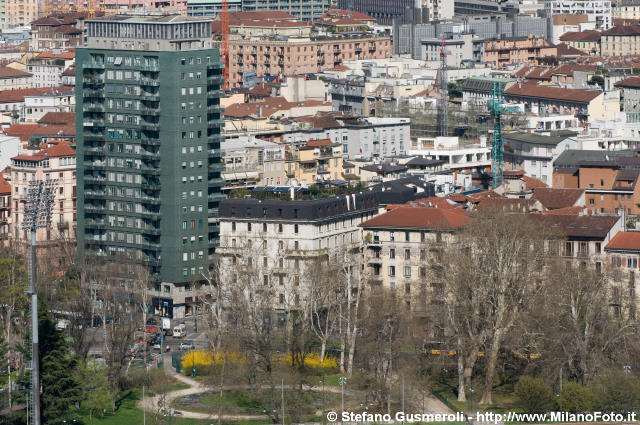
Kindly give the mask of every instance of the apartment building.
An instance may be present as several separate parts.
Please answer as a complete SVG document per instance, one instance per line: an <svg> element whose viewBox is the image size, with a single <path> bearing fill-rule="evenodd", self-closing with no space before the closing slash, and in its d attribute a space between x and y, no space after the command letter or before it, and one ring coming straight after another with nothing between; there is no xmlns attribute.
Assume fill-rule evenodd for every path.
<svg viewBox="0 0 640 425"><path fill-rule="evenodd" d="M45 243L61 238L68 240L76 240L76 152L70 143L65 141L50 141L46 147L32 155L19 155L11 159L12 215L13 231L12 236L15 241L25 244L29 242L29 233L19 227L24 219L24 209L30 182L34 180L57 180L54 186L55 197L52 204L51 215L51 227L37 230L37 243Z"/></svg>
<svg viewBox="0 0 640 425"><path fill-rule="evenodd" d="M541 63L541 59L546 57L557 56L557 48L542 37L538 37L531 35L524 37L515 37L496 40L489 40L484 42L484 57L486 62L490 63L495 68L502 68L510 64L519 64L526 63L532 65L536 65Z"/></svg>
<svg viewBox="0 0 640 425"><path fill-rule="evenodd" d="M574 115L582 123L587 123L599 119L611 119L619 109L619 98L615 92L613 97L606 97L602 91L596 90L585 90L546 86L529 83L520 83L512 85L503 92L504 104L520 105L524 104L524 112L543 115Z"/></svg>
<svg viewBox="0 0 640 425"><path fill-rule="evenodd" d="M5 8L5 18L2 29L20 26L25 26L36 20L40 16L38 12L38 0L5 0L4 6Z"/></svg>
<svg viewBox="0 0 640 425"><path fill-rule="evenodd" d="M640 3L636 0L612 0L612 19L640 19Z"/></svg>
<svg viewBox="0 0 640 425"><path fill-rule="evenodd" d="M483 172L489 170L491 165L491 148L487 146L486 140L473 144L460 144L458 137L436 137L435 139L421 138L411 142L411 147L408 152L409 155L429 159L444 161L443 169L457 172L473 172L478 171Z"/></svg>
<svg viewBox="0 0 640 425"><path fill-rule="evenodd" d="M68 67L73 65L75 55L73 51L68 52L63 52L58 54L54 54L50 52L44 52L28 61L27 71L33 75L32 87L53 87L63 85L63 73Z"/></svg>
<svg viewBox="0 0 640 425"><path fill-rule="evenodd" d="M600 31L592 30L586 30L578 32L569 32L565 33L559 37L560 42L564 43L571 47L579 50L589 55L595 56L600 55L601 47L601 38L602 36Z"/></svg>
<svg viewBox="0 0 640 425"><path fill-rule="evenodd" d="M605 252L607 256L608 271L613 280L617 285L613 286L611 293L611 304L615 313L619 316L626 313L631 320L636 318L638 302L637 279L638 270L640 262L640 233L636 232L619 231L605 247ZM628 299L626 303L621 300Z"/></svg>
<svg viewBox="0 0 640 425"><path fill-rule="evenodd" d="M258 78L266 76L292 76L298 74L317 73L334 68L342 64L346 60L371 59L382 59L391 57L391 42L389 37L367 36L359 38L291 38L286 41L267 39L231 39L229 45L231 58L229 73L229 83L231 87L237 87L242 85L245 75L251 75Z"/></svg>
<svg viewBox="0 0 640 425"><path fill-rule="evenodd" d="M359 246L361 242L359 224L377 214L379 202L378 193L370 192L313 200L285 200L227 199L220 203L220 246L218 250L221 280L235 283L238 273L257 274L260 286L270 289L270 303L282 311L295 306L307 295L310 285L309 271L318 260L328 252L335 254L352 250L355 259L360 260Z"/></svg>
<svg viewBox="0 0 640 425"><path fill-rule="evenodd" d="M283 160L274 155L273 159L265 158L264 165L263 184L281 186L279 185L307 186L319 182L343 179L343 155L341 143L333 143L327 139L320 139L294 144L290 144L286 146Z"/></svg>
<svg viewBox="0 0 640 425"><path fill-rule="evenodd" d="M429 198L419 202L412 202L395 208L390 211L366 221L361 224L363 234L365 274L372 291L381 288L395 292L405 300L406 307L417 312L426 312L428 300L442 297L441 288L442 281L445 277L435 268L430 266L443 262L443 246L455 242L455 232L472 220L464 209L449 207L435 208L429 207Z"/></svg>
<svg viewBox="0 0 640 425"><path fill-rule="evenodd" d="M614 86L621 89L620 102L622 111L634 114L640 113L640 77L628 77L614 84Z"/></svg>
<svg viewBox="0 0 640 425"><path fill-rule="evenodd" d="M227 138L222 146L223 157L225 168L222 176L224 179L227 188L237 186L249 186L256 185L263 180L265 161L284 160L285 152L285 145L280 143L276 143L259 139L251 136L243 136L236 138Z"/></svg>
<svg viewBox="0 0 640 425"><path fill-rule="evenodd" d="M602 57L615 56L637 55L640 54L640 25L627 25L623 26L615 26L601 33L600 48L600 53Z"/></svg>
<svg viewBox="0 0 640 425"><path fill-rule="evenodd" d="M32 73L4 66L0 68L0 90L11 90L31 88L32 86L32 80L33 76Z"/></svg>
<svg viewBox="0 0 640 425"><path fill-rule="evenodd" d="M89 12L73 12L69 13L55 13L35 19L30 20L32 31L30 42L30 49L36 51L60 49L65 50L83 44L84 40L83 36L84 22L89 15ZM102 11L96 14L101 15Z"/></svg>
<svg viewBox="0 0 640 425"><path fill-rule="evenodd" d="M595 22L596 28L603 30L609 29L612 24L612 2L608 0L553 0L546 3L546 8L548 12L553 15L557 14L586 15L589 22Z"/></svg>
<svg viewBox="0 0 640 425"><path fill-rule="evenodd" d="M80 255L97 255L117 261L124 256L146 264L159 290L154 295L154 304L168 305L163 314L179 317L186 315L191 282L201 279L201 273L206 271L218 241L217 213L223 184L220 144L223 140L220 102L222 78L218 49L211 48L211 21L204 19L188 19L178 16L134 17L116 15L87 21L88 46L76 49L78 179L79 191L78 248Z"/></svg>
<svg viewBox="0 0 640 425"><path fill-rule="evenodd" d="M421 43L422 52L419 55L426 60L435 62L441 60L441 55L443 41L447 52L446 59L446 66L454 68L460 68L462 61L474 61L474 57L473 34L469 33L451 35L443 40L435 37L431 38L422 38Z"/></svg>
<svg viewBox="0 0 640 425"><path fill-rule="evenodd" d="M37 122L48 113L53 112L74 112L76 99L74 95L73 91L61 92L53 90L40 94L28 95L24 97L24 108L22 118L23 122L30 123Z"/></svg>
<svg viewBox="0 0 640 425"><path fill-rule="evenodd" d="M0 245L5 247L9 246L11 237L13 230L13 226L11 210L12 204L11 198L12 192L12 188L9 182L0 174Z"/></svg>
<svg viewBox="0 0 640 425"><path fill-rule="evenodd" d="M575 136L577 132L568 132L547 134L516 132L506 132L503 134L504 150L504 160L505 168L511 170L523 170L527 176L539 179L546 184L552 184L553 166L553 162L561 153L567 149L576 149L578 145L577 141L570 136Z"/></svg>

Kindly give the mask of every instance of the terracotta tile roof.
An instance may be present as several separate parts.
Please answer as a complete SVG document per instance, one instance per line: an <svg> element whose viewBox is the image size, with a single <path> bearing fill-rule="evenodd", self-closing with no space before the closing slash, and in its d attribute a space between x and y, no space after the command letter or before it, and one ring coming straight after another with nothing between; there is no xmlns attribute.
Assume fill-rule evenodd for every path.
<svg viewBox="0 0 640 425"><path fill-rule="evenodd" d="M488 197L477 201L477 206L478 210L489 209L500 209L507 212L530 212L540 210L539 206L535 205L538 203L533 199L518 199L499 197Z"/></svg>
<svg viewBox="0 0 640 425"><path fill-rule="evenodd" d="M316 25L339 26L361 26L365 24L363 21L350 18L338 18L335 17L331 18L322 18L314 22Z"/></svg>
<svg viewBox="0 0 640 425"><path fill-rule="evenodd" d="M334 71L346 71L352 69L345 65L338 65L333 68L329 70Z"/></svg>
<svg viewBox="0 0 640 425"><path fill-rule="evenodd" d="M640 232L618 232L610 242L606 245L605 249L608 250L633 251L640 251Z"/></svg>
<svg viewBox="0 0 640 425"><path fill-rule="evenodd" d="M74 26L70 25L65 25L58 27L54 30L56 33L67 34L81 34L82 30L79 29Z"/></svg>
<svg viewBox="0 0 640 425"><path fill-rule="evenodd" d="M2 66L4 67L0 67L0 78L5 78L26 77L30 77L33 75L30 73L26 72L16 69L10 67L6 67Z"/></svg>
<svg viewBox="0 0 640 425"><path fill-rule="evenodd" d="M617 87L640 88L640 77L628 77L616 83L615 84L616 88Z"/></svg>
<svg viewBox="0 0 640 425"><path fill-rule="evenodd" d="M50 93L68 93L66 92L74 91L74 87L58 86L56 87L30 88L25 89L7 90L0 91L0 103L6 103L23 102L26 95L27 96L33 96L42 95Z"/></svg>
<svg viewBox="0 0 640 425"><path fill-rule="evenodd" d="M331 146L332 142L328 139L320 139L316 140L311 140L306 143L307 148L308 147L314 147Z"/></svg>
<svg viewBox="0 0 640 425"><path fill-rule="evenodd" d="M312 26L310 22L305 22L285 20L244 20L233 24L230 24L230 26L235 27L253 27L286 28L308 27Z"/></svg>
<svg viewBox="0 0 640 425"><path fill-rule="evenodd" d="M386 228L439 229L454 229L459 228L471 222L471 219L465 211L461 210L453 211L448 209L406 206L402 206L364 222L359 225L364 228Z"/></svg>
<svg viewBox="0 0 640 425"><path fill-rule="evenodd" d="M546 211L545 214L564 215L581 215L584 211L584 207L576 206L571 206L573 207L568 207L551 210Z"/></svg>
<svg viewBox="0 0 640 425"><path fill-rule="evenodd" d="M615 26L636 25L640 24L640 19L622 18L613 18L612 21L612 25Z"/></svg>
<svg viewBox="0 0 640 425"><path fill-rule="evenodd" d="M50 136L71 137L75 137L75 125L47 125L47 126L36 124L14 124L3 130L6 135L18 137L23 141L27 141L32 136Z"/></svg>
<svg viewBox="0 0 640 425"><path fill-rule="evenodd" d="M535 178L530 177L526 175L522 177L522 179L525 183L527 189L546 188L547 184L540 180Z"/></svg>
<svg viewBox="0 0 640 425"><path fill-rule="evenodd" d="M11 160L22 161L34 162L38 162L43 160L47 158L45 156L35 155L20 155L15 157L11 158Z"/></svg>
<svg viewBox="0 0 640 425"><path fill-rule="evenodd" d="M35 155L43 155L47 157L60 157L75 156L76 152L71 146L69 142L65 141L58 141L54 142L48 142L53 144L49 147L40 151Z"/></svg>
<svg viewBox="0 0 640 425"><path fill-rule="evenodd" d="M4 129L4 133L9 136L28 136L33 133L33 131L40 126L38 124L13 124L8 127Z"/></svg>
<svg viewBox="0 0 640 425"><path fill-rule="evenodd" d="M615 26L608 29L602 32L602 36L633 36L640 35L640 26L636 25L625 25L623 26Z"/></svg>
<svg viewBox="0 0 640 425"><path fill-rule="evenodd" d="M56 125L75 125L75 112L47 112L39 121L38 119L38 124L42 124L49 125L51 124Z"/></svg>
<svg viewBox="0 0 640 425"><path fill-rule="evenodd" d="M296 20L297 18L290 14L283 11L248 11L244 12L229 12L229 22L247 21L254 20Z"/></svg>
<svg viewBox="0 0 640 425"><path fill-rule="evenodd" d="M575 189L553 188L539 187L534 190L532 198L541 202L544 207L550 210L575 206L576 203L584 193L584 189Z"/></svg>
<svg viewBox="0 0 640 425"><path fill-rule="evenodd" d="M75 66L70 66L61 74L64 76L75 76Z"/></svg>
<svg viewBox="0 0 640 425"><path fill-rule="evenodd" d="M588 103L603 93L601 91L591 90L570 89L557 87L543 86L530 83L524 83L522 84L514 84L503 92L505 95L510 96L529 97L543 99L550 99L564 101L571 101L581 103Z"/></svg>
<svg viewBox="0 0 640 425"><path fill-rule="evenodd" d="M75 58L75 50L71 50L73 51L65 51L58 54L54 54L53 52L47 51L40 53L37 57L37 58L42 59L66 59L66 60Z"/></svg>
<svg viewBox="0 0 640 425"><path fill-rule="evenodd" d="M568 237L589 238L599 240L603 240L612 228L621 217L615 216L583 216L550 214L531 214L532 219L537 220L548 225L559 234Z"/></svg>
<svg viewBox="0 0 640 425"><path fill-rule="evenodd" d="M599 31L591 30L586 30L579 32L568 32L560 36L559 39L561 41L574 41L595 42L601 40L601 34Z"/></svg>
<svg viewBox="0 0 640 425"><path fill-rule="evenodd" d="M331 128L337 128L341 127L340 123L336 120L334 116L321 114L310 117L301 117L295 118L296 121L309 123L310 128L326 129Z"/></svg>
<svg viewBox="0 0 640 425"><path fill-rule="evenodd" d="M0 174L0 194L6 195L7 194L11 194L12 190L11 186L7 180Z"/></svg>
<svg viewBox="0 0 640 425"><path fill-rule="evenodd" d="M588 54L587 53L583 51L568 45L564 43L561 43L556 46L557 48L557 55L558 57L569 56L585 56Z"/></svg>
<svg viewBox="0 0 640 425"><path fill-rule="evenodd" d="M574 72L579 71L594 71L598 68L593 64L585 64L567 63L556 68L551 72L555 75L561 74L566 75L573 75Z"/></svg>
<svg viewBox="0 0 640 425"><path fill-rule="evenodd" d="M375 21L375 18L359 12L339 9L330 9L318 18L320 19L340 17L343 18L349 18L360 21Z"/></svg>
<svg viewBox="0 0 640 425"><path fill-rule="evenodd" d="M272 91L272 87L271 85L267 83L262 82L257 84L248 91L248 94L252 95L265 96L271 96Z"/></svg>

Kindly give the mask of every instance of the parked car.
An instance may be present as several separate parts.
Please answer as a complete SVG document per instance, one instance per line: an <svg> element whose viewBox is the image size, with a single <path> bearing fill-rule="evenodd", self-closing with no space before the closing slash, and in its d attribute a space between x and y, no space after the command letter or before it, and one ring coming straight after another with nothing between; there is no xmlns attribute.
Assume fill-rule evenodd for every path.
<svg viewBox="0 0 640 425"><path fill-rule="evenodd" d="M146 320L146 325L149 325L158 326L158 321L154 318L150 318Z"/></svg>
<svg viewBox="0 0 640 425"><path fill-rule="evenodd" d="M158 326L155 326L151 325L153 326L148 326L145 328L145 332L151 333L155 333L159 331L159 330Z"/></svg>
<svg viewBox="0 0 640 425"><path fill-rule="evenodd" d="M182 351L186 350L195 349L195 347L193 343L183 342L181 342L179 348Z"/></svg>

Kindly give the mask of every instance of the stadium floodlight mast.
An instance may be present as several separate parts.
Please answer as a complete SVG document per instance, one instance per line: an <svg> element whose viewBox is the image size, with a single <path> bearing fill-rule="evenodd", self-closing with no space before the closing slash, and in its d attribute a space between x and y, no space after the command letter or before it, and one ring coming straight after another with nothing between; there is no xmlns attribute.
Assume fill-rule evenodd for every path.
<svg viewBox="0 0 640 425"><path fill-rule="evenodd" d="M27 291L31 296L32 373L31 396L31 409L28 413L31 417L31 425L41 425L40 404L39 360L38 313L38 306L36 286L36 238L37 230L41 228L49 228L51 221L51 211L55 196L58 180L53 178L45 180L30 180L23 215L22 230L30 230L29 269L29 287Z"/></svg>

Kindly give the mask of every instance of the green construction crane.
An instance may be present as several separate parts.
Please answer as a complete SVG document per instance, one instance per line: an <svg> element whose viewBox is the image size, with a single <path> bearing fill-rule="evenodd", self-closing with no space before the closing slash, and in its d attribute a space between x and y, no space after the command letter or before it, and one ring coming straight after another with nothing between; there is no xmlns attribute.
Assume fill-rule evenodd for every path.
<svg viewBox="0 0 640 425"><path fill-rule="evenodd" d="M496 188L502 185L503 177L503 141L501 131L501 116L503 112L502 99L502 85L498 82L494 82L493 84L491 100L488 103L489 110L494 118L494 127L492 151L492 167L493 187Z"/></svg>

